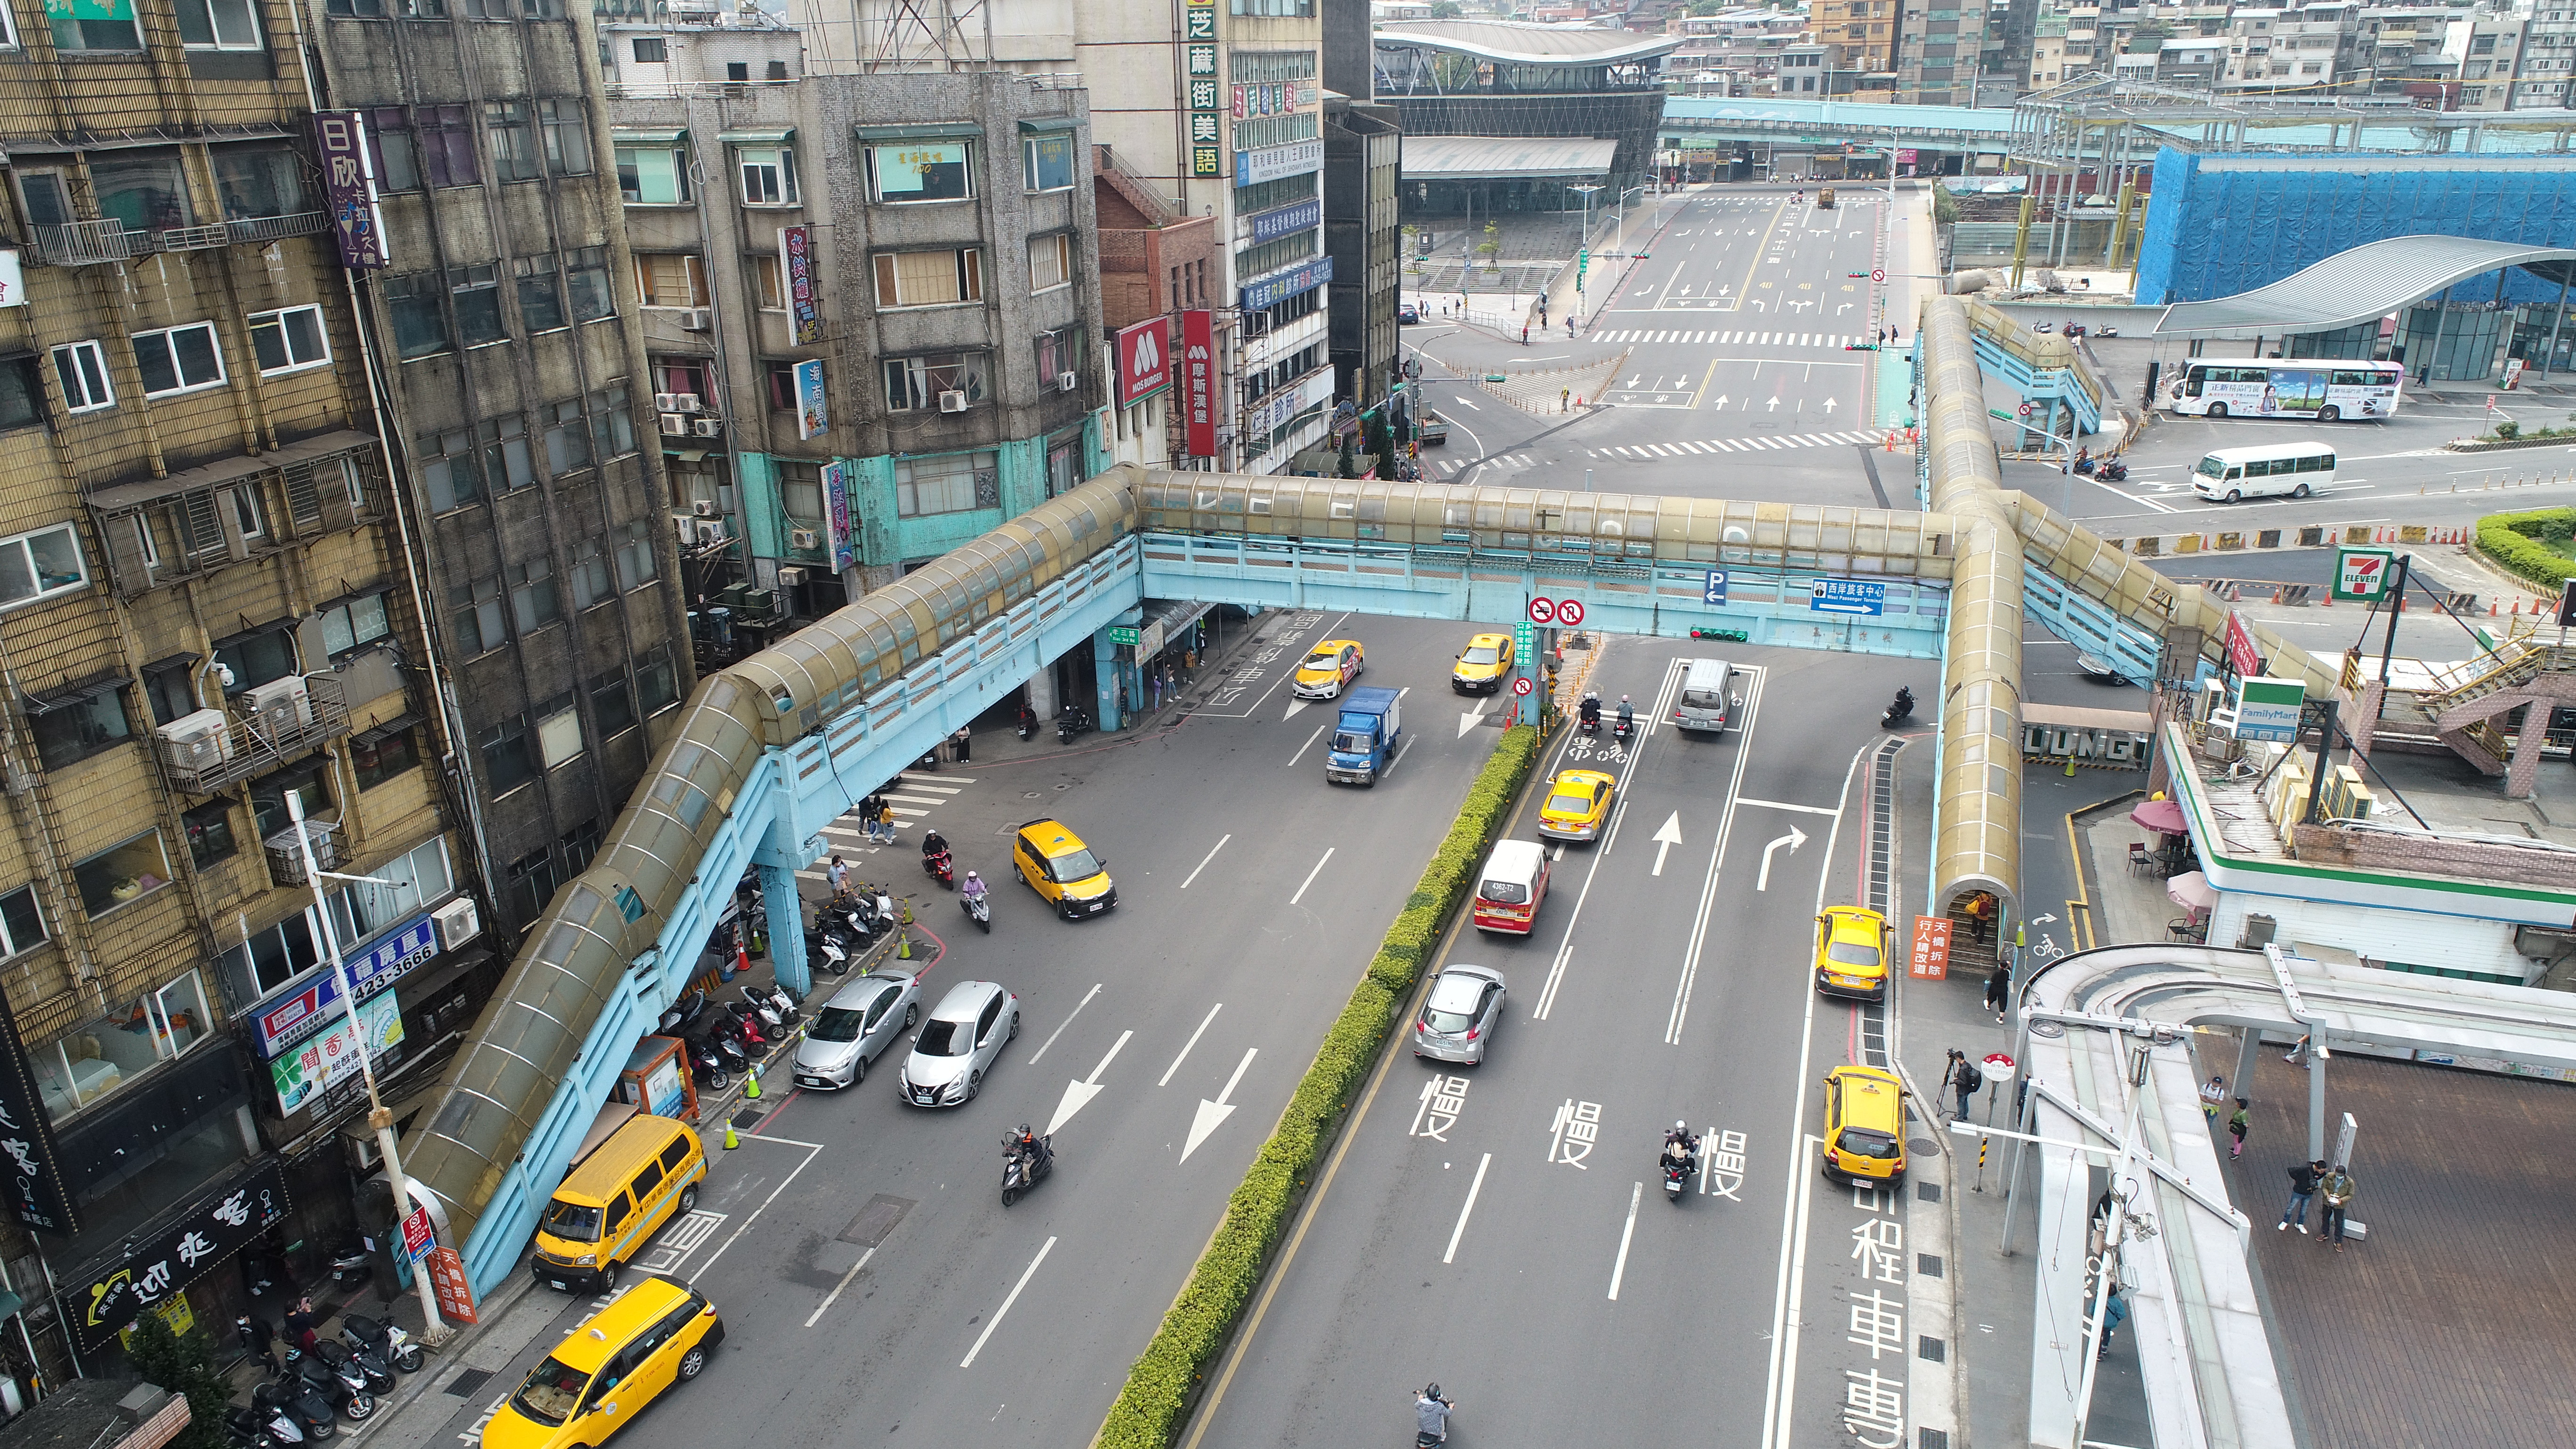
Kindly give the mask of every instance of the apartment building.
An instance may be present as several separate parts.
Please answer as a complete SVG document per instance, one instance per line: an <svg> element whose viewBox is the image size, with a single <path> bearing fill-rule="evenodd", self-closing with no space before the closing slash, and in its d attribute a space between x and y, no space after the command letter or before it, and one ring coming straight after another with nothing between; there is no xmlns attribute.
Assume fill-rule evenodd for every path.
<svg viewBox="0 0 2576 1449"><path fill-rule="evenodd" d="M1971 104L1985 37L1986 8L1977 0L1928 5L1915 0L1905 12L1897 62L1897 99L1903 104Z"/></svg>
<svg viewBox="0 0 2576 1449"><path fill-rule="evenodd" d="M658 21L601 16L601 55L610 65L610 135L639 300L656 436L674 487L675 528L709 540L682 567L740 649L834 608L1100 472L1111 454L1110 365L1104 358L1087 92L1064 76L1035 82L1000 71L810 74L805 35L759 12L674 9Z"/></svg>
<svg viewBox="0 0 2576 1449"><path fill-rule="evenodd" d="M584 868L649 759L653 739L695 680L645 348L589 17L547 0L505 6L472 0L310 0L303 20L333 106L359 117L367 183L390 253L361 271L361 323L376 340L388 444L418 513L432 652L445 662L471 824L508 945L563 882Z"/></svg>
<svg viewBox="0 0 2576 1449"><path fill-rule="evenodd" d="M1815 0L1810 9L1809 39L1829 47L1831 68L1873 74L1895 72L1904 0Z"/></svg>
<svg viewBox="0 0 2576 1449"><path fill-rule="evenodd" d="M360 143L346 111L316 115L293 14L282 6L99 3L0 13L0 147L7 175L0 263L0 477L0 920L0 1149L8 1153L8 1215L0 1243L0 1358L21 1392L119 1363L118 1333L142 1314L225 1323L244 1303L245 1272L300 1244L304 1274L346 1233L375 1149L347 1132L367 1105L356 1066L362 1041L398 1113L429 1087L497 976L477 874L447 667L431 643L441 605L411 531L402 456L371 393L371 346L342 263L382 256L384 232L331 225ZM351 1000L324 960L334 945L347 964Z"/></svg>
<svg viewBox="0 0 2576 1449"><path fill-rule="evenodd" d="M1094 146L1092 177L1100 267L1099 284L1103 330L1110 339L1114 376L1112 461L1168 468L1181 435L1173 417L1173 360L1180 346L1182 310L1193 279L1207 275L1216 251L1214 218L1182 215L1142 180L1124 171L1110 147Z"/></svg>

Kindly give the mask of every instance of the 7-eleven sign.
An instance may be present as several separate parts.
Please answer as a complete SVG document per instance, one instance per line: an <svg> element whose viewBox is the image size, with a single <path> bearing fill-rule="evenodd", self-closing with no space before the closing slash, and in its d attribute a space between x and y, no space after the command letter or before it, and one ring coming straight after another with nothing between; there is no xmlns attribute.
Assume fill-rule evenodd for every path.
<svg viewBox="0 0 2576 1449"><path fill-rule="evenodd" d="M2383 598L2393 579L2395 554L2389 549L2344 547L2338 549L2336 573L2331 593L2335 600L2375 603Z"/></svg>

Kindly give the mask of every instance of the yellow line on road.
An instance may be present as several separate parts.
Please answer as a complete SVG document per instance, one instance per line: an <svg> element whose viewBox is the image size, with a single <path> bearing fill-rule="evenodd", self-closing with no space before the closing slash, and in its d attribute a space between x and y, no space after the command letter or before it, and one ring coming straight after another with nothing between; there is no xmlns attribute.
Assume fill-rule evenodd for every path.
<svg viewBox="0 0 2576 1449"><path fill-rule="evenodd" d="M1713 359L1706 374L1691 400L1689 407L1695 409L1699 408L1713 380L1718 362Z"/></svg>

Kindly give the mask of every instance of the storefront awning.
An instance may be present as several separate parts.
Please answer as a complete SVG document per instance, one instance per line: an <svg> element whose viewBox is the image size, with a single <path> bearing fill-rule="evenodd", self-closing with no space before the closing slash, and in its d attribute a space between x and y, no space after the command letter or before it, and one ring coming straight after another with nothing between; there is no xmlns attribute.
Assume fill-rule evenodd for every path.
<svg viewBox="0 0 2576 1449"><path fill-rule="evenodd" d="M777 145L791 143L795 135L794 128L780 129L732 129L721 131L716 139L726 144Z"/></svg>
<svg viewBox="0 0 2576 1449"><path fill-rule="evenodd" d="M1080 122L1072 115L1023 118L1017 123L1021 133L1042 133L1075 130Z"/></svg>
<svg viewBox="0 0 2576 1449"><path fill-rule="evenodd" d="M1578 179L1607 176L1616 152L1616 141L1590 138L1506 138L1407 135L1403 150L1400 178L1406 181L1446 181Z"/></svg>
<svg viewBox="0 0 2576 1449"><path fill-rule="evenodd" d="M678 142L687 136L686 128L631 128L613 127L610 133L613 144L665 144Z"/></svg>

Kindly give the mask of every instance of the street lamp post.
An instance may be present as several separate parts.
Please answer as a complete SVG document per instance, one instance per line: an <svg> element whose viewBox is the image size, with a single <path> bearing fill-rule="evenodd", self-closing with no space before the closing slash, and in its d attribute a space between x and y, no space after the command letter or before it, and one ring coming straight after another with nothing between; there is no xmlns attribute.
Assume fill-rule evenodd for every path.
<svg viewBox="0 0 2576 1449"><path fill-rule="evenodd" d="M394 1243L402 1244L402 1223L412 1209L409 1183L400 1166L392 1115L382 1102L353 988L321 886L324 879L391 885L398 883L375 878L321 871L307 832L300 789L288 789L283 793L311 892L316 923L332 968L347 1024L356 1040L356 1050L370 1105L369 1124L375 1133L395 1203ZM424 1317L423 1342L435 1347L447 1334L426 1265L415 1265L413 1276Z"/></svg>
<svg viewBox="0 0 2576 1449"><path fill-rule="evenodd" d="M1588 248L1589 233L1588 218L1591 195L1604 188L1598 185L1571 185L1567 189L1574 190L1583 196L1584 206L1581 226L1578 236L1578 255ZM1578 270L1576 282L1578 295L1576 313L1580 313L1582 295L1585 291L1585 277L1582 270Z"/></svg>
<svg viewBox="0 0 2576 1449"><path fill-rule="evenodd" d="M1642 184L1625 189L1621 192L1618 200L1619 214L1619 228L1614 245L1614 251L1624 251L1624 223L1630 197L1648 188Z"/></svg>

